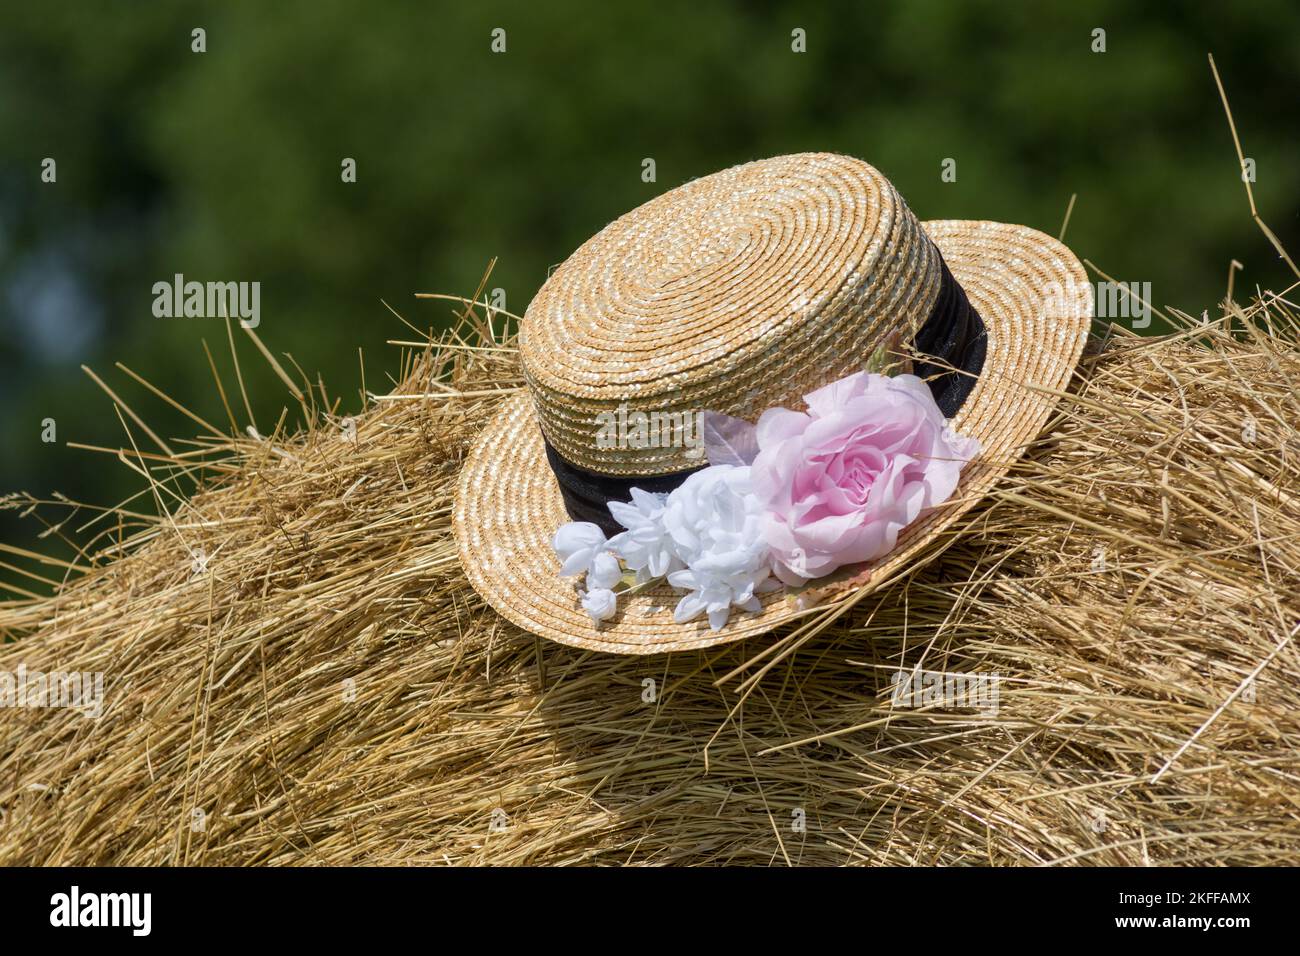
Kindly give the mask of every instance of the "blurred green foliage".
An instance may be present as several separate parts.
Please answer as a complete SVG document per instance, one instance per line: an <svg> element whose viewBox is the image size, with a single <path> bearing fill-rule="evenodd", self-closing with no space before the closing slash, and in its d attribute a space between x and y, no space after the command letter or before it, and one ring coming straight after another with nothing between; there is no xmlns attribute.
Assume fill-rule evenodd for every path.
<svg viewBox="0 0 1300 956"><path fill-rule="evenodd" d="M188 279L261 281L261 338L358 407L359 348L364 349L368 387L383 391L397 355L384 339L411 335L379 302L383 298L420 328L446 322L448 305L412 299L414 291L472 292L488 260L500 258L491 284L506 289L510 310L521 312L552 266L612 218L680 182L749 159L802 150L840 151L867 159L891 177L921 218L982 218L1020 222L1057 234L1071 193L1079 194L1067 240L1116 279L1152 282L1154 302L1198 313L1223 297L1230 258L1246 263L1237 288L1286 285L1286 273L1250 219L1231 141L1205 55L1216 53L1247 153L1257 161L1260 210L1284 241L1300 248L1296 114L1300 7L1292 0L1188 7L1123 3L872 3L428 4L300 0L284 3L4 3L0 8L0 421L0 492L23 489L110 505L141 489L141 480L111 458L66 448L67 441L117 447L124 436L111 404L78 367L93 366L164 436L192 436L196 428L111 367L119 359L212 422L226 422L200 341L210 344L229 389L234 379L220 320L154 318L152 284L182 272ZM274 424L288 396L241 340L253 411L264 431ZM39 526L4 514L0 539L29 547ZM57 184L39 181L44 157L57 160ZM356 158L358 182L341 182L342 158ZM39 440L44 418L57 420L57 444ZM658 182L641 182L644 157L656 159ZM807 53L791 52L793 28L807 31ZM489 49L494 27L506 29L506 53ZM940 163L956 159L957 182L940 181ZM191 52L193 28L206 30L206 53ZM1106 29L1106 53L1093 53L1093 29Z"/></svg>

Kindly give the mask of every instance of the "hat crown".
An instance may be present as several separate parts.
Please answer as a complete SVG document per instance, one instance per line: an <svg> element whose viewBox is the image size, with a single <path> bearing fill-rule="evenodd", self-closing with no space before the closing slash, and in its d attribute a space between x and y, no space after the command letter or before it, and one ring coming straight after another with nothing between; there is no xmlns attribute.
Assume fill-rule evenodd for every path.
<svg viewBox="0 0 1300 956"><path fill-rule="evenodd" d="M659 475L701 466L699 414L708 409L752 421L771 406L799 407L803 394L865 366L872 357L911 341L939 297L942 267L937 249L887 178L865 162L837 154L809 153L752 162L686 183L626 213L587 242L550 276L526 311L519 338L523 367L543 433L554 450L571 464L598 474L624 476Z"/></svg>

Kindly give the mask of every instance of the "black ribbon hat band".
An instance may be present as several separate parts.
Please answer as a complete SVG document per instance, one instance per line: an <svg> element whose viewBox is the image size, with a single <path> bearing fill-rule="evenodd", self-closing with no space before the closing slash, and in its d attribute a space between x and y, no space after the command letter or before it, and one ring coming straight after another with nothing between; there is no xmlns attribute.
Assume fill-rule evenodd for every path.
<svg viewBox="0 0 1300 956"><path fill-rule="evenodd" d="M915 336L912 344L916 352L934 361L917 359L914 363L913 373L926 380L938 406L945 417L951 418L968 397L984 364L987 345L987 335L983 322L944 262L940 258L941 272L940 290L930 315ZM594 522L609 536L622 530L606 508L609 501L629 501L633 487L654 493L667 493L674 489L699 468L665 474L641 476L606 476L580 468L565 460L547 440L545 449L549 465L557 480L567 512L572 520Z"/></svg>

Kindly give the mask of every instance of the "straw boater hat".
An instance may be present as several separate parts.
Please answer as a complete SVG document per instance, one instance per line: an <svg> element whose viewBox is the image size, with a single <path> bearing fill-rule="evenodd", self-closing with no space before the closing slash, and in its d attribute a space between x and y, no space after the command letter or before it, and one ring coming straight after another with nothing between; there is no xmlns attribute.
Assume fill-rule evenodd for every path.
<svg viewBox="0 0 1300 956"><path fill-rule="evenodd" d="M978 439L982 450L963 470L956 494L903 530L893 551L830 587L847 591L878 587L908 568L945 527L982 497L1038 434L1078 362L1089 327L1093 301L1083 266L1061 242L1028 227L985 221L918 221L887 179L867 163L845 156L812 152L748 163L684 184L620 217L583 245L551 275L525 312L519 342L527 390L506 400L473 446L461 474L452 518L461 562L475 590L506 619L535 634L581 648L635 654L700 648L764 632L807 611L808 602L779 590L761 595L762 611L736 614L718 631L703 620L674 623L676 592L664 583L624 599L615 618L597 624L582 608L574 578L561 578L552 536L566 521L587 520L617 531L603 502L628 499L631 487L667 492L704 464L696 447L643 447L597 440L600 422L639 411L706 409L754 422L769 407L802 408L802 395L860 369L882 351L928 356L914 364L955 431Z"/></svg>

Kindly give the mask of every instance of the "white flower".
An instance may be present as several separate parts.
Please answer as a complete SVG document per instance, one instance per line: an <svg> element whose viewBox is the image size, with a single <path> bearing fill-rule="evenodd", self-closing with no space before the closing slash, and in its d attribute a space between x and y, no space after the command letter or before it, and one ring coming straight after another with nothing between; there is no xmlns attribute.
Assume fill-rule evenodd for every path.
<svg viewBox="0 0 1300 956"><path fill-rule="evenodd" d="M581 598L582 605L594 622L598 623L612 618L616 612L617 601L615 593L611 589L598 587L586 591Z"/></svg>
<svg viewBox="0 0 1300 956"><path fill-rule="evenodd" d="M688 568L668 574L669 584L689 591L678 604L674 617L679 624L706 612L712 629L718 630L726 623L733 605L752 612L761 609L755 592L770 589L770 556L762 530L763 508L750 489L750 470L748 466L714 465L693 474L668 496L662 521L673 542L674 550Z"/></svg>
<svg viewBox="0 0 1300 956"><path fill-rule="evenodd" d="M586 581L588 588L611 590L622 578L622 570L617 557L613 554L607 551L595 554L587 572Z"/></svg>
<svg viewBox="0 0 1300 956"><path fill-rule="evenodd" d="M627 567L636 572L636 583L640 584L655 578L660 578L684 566L675 553L673 542L663 523L667 495L650 493L638 488L632 488L632 502L608 502L610 514L627 530L610 539L608 543L609 549L620 556Z"/></svg>
<svg viewBox="0 0 1300 956"><path fill-rule="evenodd" d="M552 546L562 563L560 577L571 577L588 572L592 569L596 559L607 551L607 542L603 532L595 523L585 522L570 522L561 526L553 537Z"/></svg>
<svg viewBox="0 0 1300 956"><path fill-rule="evenodd" d="M621 580L623 572L617 557L609 552L604 533L597 525L587 522L570 522L558 529L551 543L562 564L560 576L571 577L585 573L587 590L580 592L582 606L597 624L612 617L616 613L617 598L612 588Z"/></svg>
<svg viewBox="0 0 1300 956"><path fill-rule="evenodd" d="M669 583L689 592L680 599L674 613L676 623L685 623L703 612L707 613L711 629L719 630L727 623L732 605L753 613L761 610L761 604L754 593L770 589L775 583L767 579L768 571L763 569L760 576L738 574L725 577L713 576L687 569L669 575Z"/></svg>

